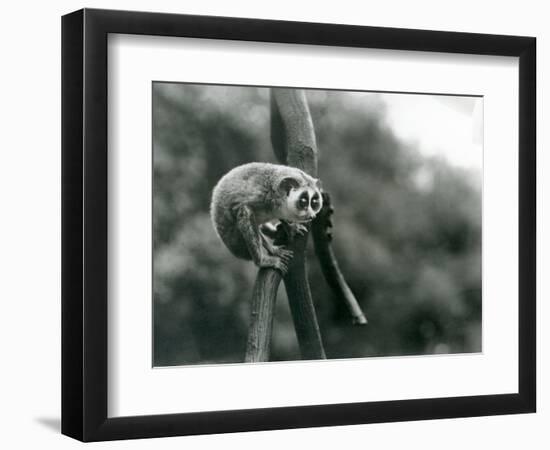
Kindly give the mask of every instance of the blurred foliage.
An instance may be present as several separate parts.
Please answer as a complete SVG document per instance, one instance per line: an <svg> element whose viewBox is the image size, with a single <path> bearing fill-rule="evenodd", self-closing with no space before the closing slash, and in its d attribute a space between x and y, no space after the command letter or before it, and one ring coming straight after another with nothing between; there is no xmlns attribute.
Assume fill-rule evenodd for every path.
<svg viewBox="0 0 550 450"><path fill-rule="evenodd" d="M475 352L481 351L481 203L479 189L468 172L452 167L442 160L421 156L415 148L397 139L384 121L384 105L379 96L332 91L307 91L320 150L319 173L325 190L330 191L335 207L334 247L345 277L370 321L365 327L352 327L346 308L327 287L311 247L308 254L310 282L328 358ZM268 89L162 83L153 83L154 234L154 362L156 366L204 363L240 362L244 358L252 288L256 272L252 263L234 258L216 236L208 216L211 191L218 179L234 166L252 161L276 162L269 141L269 94ZM300 357L284 289L281 284L273 332L272 360L292 360Z"/></svg>

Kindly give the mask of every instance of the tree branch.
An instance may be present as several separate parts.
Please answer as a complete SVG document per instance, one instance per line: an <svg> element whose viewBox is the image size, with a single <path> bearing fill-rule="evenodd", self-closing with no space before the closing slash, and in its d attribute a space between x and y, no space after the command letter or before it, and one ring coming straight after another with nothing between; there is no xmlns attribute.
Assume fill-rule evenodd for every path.
<svg viewBox="0 0 550 450"><path fill-rule="evenodd" d="M313 176L317 176L317 147L313 125L305 94L303 90L271 88L271 139L275 154L281 164L287 164L301 169ZM284 278L285 286L300 348L303 359L322 359L326 358L307 277L307 272L305 252L309 232L302 236L297 236L289 245L294 254L287 274Z"/></svg>
<svg viewBox="0 0 550 450"><path fill-rule="evenodd" d="M333 227L331 217L334 210L331 204L329 193L323 192L323 207L312 225L312 233L316 251L324 277L336 296L340 299L344 301L352 317L353 325L362 325L367 324L367 320L353 293L347 284L342 274L335 256L331 245L332 235L329 229Z"/></svg>
<svg viewBox="0 0 550 450"><path fill-rule="evenodd" d="M269 361L270 353L270 346L276 296L281 279L281 275L279 271L271 269L259 269L254 287L252 297L251 317L246 351L245 362L262 362Z"/></svg>

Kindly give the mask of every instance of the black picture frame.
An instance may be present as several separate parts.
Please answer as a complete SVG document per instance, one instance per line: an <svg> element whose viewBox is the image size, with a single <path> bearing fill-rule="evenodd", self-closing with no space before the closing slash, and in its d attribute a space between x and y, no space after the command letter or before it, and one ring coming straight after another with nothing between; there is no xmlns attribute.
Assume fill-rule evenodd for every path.
<svg viewBox="0 0 550 450"><path fill-rule="evenodd" d="M92 441L338 425L536 412L536 70L536 38L528 37L447 32L217 17L84 9L62 17L62 433L83 441ZM519 58L519 289L518 293L519 361L519 392L507 394L306 406L108 418L107 413L108 384L107 379L107 193L107 37L109 33L202 38L247 41L490 55L514 56Z"/></svg>

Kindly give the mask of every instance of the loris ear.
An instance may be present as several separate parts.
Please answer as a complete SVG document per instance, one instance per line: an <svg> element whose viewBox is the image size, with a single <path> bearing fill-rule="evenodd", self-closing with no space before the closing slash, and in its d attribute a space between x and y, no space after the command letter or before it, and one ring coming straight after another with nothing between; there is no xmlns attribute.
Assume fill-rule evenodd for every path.
<svg viewBox="0 0 550 450"><path fill-rule="evenodd" d="M280 181L278 186L278 190L288 195L291 189L299 188L300 184L299 180L293 177L285 177Z"/></svg>
<svg viewBox="0 0 550 450"><path fill-rule="evenodd" d="M317 178L313 180L315 180L315 185L318 190L321 191L323 190L321 180Z"/></svg>

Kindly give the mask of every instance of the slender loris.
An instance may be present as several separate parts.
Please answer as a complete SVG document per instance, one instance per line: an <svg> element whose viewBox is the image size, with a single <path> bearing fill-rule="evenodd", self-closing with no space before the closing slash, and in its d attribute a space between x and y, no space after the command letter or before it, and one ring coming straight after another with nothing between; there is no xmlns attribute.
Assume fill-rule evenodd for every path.
<svg viewBox="0 0 550 450"><path fill-rule="evenodd" d="M293 253L282 246L275 246L270 239L274 238L276 229L273 223L277 220L287 222L293 233L303 234L307 229L304 224L312 220L322 207L322 198L318 180L296 168L282 165L263 163L249 163L234 168L221 178L213 190L210 213L214 227L219 237L233 254L242 259L251 260L259 267L273 267L285 274Z"/></svg>

